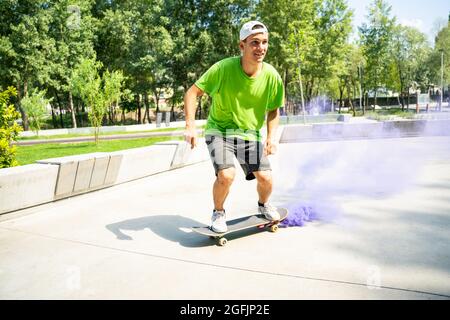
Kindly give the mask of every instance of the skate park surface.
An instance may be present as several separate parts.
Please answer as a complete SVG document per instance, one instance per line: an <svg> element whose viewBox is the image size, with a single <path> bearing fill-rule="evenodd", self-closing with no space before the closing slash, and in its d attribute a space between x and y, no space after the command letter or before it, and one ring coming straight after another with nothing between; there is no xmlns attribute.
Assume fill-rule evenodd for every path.
<svg viewBox="0 0 450 320"><path fill-rule="evenodd" d="M0 299L450 299L450 137L411 137L400 138L308 142L279 144L277 155L270 156L275 184L272 199L273 205L290 207L292 215L306 208L316 211L318 218L307 221L301 226L281 228L275 233L251 230L229 236L227 246L219 247L212 239L191 232L190 227L209 224L212 210L212 185L215 178L211 163L206 161L92 192L22 210L4 216L0 222ZM241 170L237 167L235 180L226 203L227 218L231 219L256 213L256 181L246 181Z"/></svg>

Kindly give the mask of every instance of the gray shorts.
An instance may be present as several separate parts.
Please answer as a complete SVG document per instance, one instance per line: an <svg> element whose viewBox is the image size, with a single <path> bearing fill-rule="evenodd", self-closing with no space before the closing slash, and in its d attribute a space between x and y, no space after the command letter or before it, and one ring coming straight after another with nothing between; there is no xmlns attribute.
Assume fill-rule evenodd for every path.
<svg viewBox="0 0 450 320"><path fill-rule="evenodd" d="M226 169L234 166L234 157L236 157L246 176L246 180L251 180L255 179L254 171L263 171L272 170L268 158L263 153L263 146L261 142L255 141L248 141L233 137L225 137L213 135L207 135L205 138L208 148L213 166L214 166L216 176L220 170Z"/></svg>

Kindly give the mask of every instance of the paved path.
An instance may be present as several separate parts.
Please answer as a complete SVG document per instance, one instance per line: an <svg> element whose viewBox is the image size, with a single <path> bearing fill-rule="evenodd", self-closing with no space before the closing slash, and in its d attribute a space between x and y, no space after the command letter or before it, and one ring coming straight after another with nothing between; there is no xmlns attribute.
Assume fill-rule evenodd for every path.
<svg viewBox="0 0 450 320"><path fill-rule="evenodd" d="M111 135L101 135L98 140L116 140L133 139L153 137L171 137L183 136L184 132L183 130L174 130L176 131L160 132L136 133L119 134ZM47 139L21 140L13 144L22 145L48 144L51 143L71 143L80 142L95 141L95 136L84 136L80 137L65 138ZM199 135L203 134L203 129L196 130Z"/></svg>
<svg viewBox="0 0 450 320"><path fill-rule="evenodd" d="M277 233L259 232L230 237L226 247L218 247L208 238L190 232L189 227L209 223L211 207L211 187L214 176L210 162L205 162L95 192L28 209L1 217L0 228L0 299L450 299L450 137L436 137L288 144L280 145L278 155L271 159L277 182L273 197L274 205L310 206L320 214L320 220L306 223L303 227L282 228ZM226 206L229 219L255 211L256 194L254 182L246 182L239 170Z"/></svg>

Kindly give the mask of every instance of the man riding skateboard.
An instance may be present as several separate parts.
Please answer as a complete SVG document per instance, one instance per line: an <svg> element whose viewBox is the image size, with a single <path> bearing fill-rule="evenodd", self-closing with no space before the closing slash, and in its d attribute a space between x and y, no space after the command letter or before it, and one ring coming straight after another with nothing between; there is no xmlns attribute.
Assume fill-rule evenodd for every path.
<svg viewBox="0 0 450 320"><path fill-rule="evenodd" d="M240 31L240 46L241 56L226 58L216 63L199 78L186 93L184 98L186 123L185 138L193 148L197 145L197 139L195 121L196 99L206 93L212 98L212 105L209 114L205 131L205 138L215 171L216 177L213 187L213 194L214 206L211 225L212 230L219 233L227 232L226 217L224 204L235 176L234 156L237 158L246 176L246 180L257 179L258 205L258 211L270 220L279 220L280 216L275 207L270 205L269 200L272 190L273 184L270 164L267 156L276 153L274 140L279 121L279 113L278 108L284 105L284 91L283 82L279 74L270 64L263 62L268 49L268 30L264 24L258 21L251 21L244 24ZM267 140L262 144L260 130L263 125L267 113Z"/></svg>

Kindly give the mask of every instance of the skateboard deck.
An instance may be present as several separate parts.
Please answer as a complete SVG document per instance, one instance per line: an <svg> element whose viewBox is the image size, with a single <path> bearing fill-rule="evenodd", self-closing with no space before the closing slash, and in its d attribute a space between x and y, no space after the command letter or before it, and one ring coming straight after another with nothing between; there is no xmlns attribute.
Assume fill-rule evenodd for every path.
<svg viewBox="0 0 450 320"><path fill-rule="evenodd" d="M192 227L191 229L195 232L203 235L208 236L217 240L218 245L223 246L227 243L227 239L224 236L230 233L254 227L261 228L268 228L272 232L276 232L278 229L278 224L285 219L288 215L288 210L284 208L276 208L280 215L280 220L275 221L271 221L267 219L261 214L256 214L239 218L233 220L227 221L228 230L223 233L218 233L212 230L209 226L205 227Z"/></svg>

